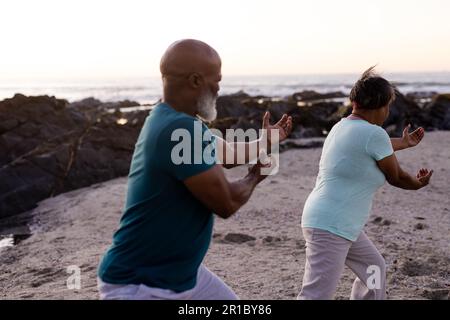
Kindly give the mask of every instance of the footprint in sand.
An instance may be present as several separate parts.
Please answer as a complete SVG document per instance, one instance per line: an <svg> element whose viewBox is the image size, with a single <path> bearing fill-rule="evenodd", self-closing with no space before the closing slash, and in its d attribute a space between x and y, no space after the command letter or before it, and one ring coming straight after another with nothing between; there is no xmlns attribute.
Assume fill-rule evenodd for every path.
<svg viewBox="0 0 450 320"><path fill-rule="evenodd" d="M418 223L414 226L414 230L421 230L429 228L427 227L429 226L423 223Z"/></svg>
<svg viewBox="0 0 450 320"><path fill-rule="evenodd" d="M425 289L422 293L421 296L431 300L450 300L450 290L448 289L429 290Z"/></svg>
<svg viewBox="0 0 450 320"><path fill-rule="evenodd" d="M381 217L377 217L375 218L371 221L375 224L383 226L387 226L391 225L392 222L390 220L386 219L382 220L384 219Z"/></svg>
<svg viewBox="0 0 450 320"><path fill-rule="evenodd" d="M427 263L424 263L410 259L409 260L404 262L401 267L401 272L405 275L412 277L419 276L428 275L432 274L434 270L433 266Z"/></svg>
<svg viewBox="0 0 450 320"><path fill-rule="evenodd" d="M262 240L264 244L268 244L270 245L278 243L282 241L282 239L278 237L268 236L267 236L262 239L264 240Z"/></svg>
<svg viewBox="0 0 450 320"><path fill-rule="evenodd" d="M31 271L34 275L35 276L34 280L30 284L31 287L38 287L46 283L54 282L55 278L63 274L64 274L63 270L56 269L49 267L41 269L32 269Z"/></svg>

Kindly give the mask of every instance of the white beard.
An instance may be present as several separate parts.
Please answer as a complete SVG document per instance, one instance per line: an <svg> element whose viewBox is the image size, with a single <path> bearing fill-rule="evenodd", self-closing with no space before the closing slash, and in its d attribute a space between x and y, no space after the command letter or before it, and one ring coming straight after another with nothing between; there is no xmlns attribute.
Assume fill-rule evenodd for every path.
<svg viewBox="0 0 450 320"><path fill-rule="evenodd" d="M216 96L215 96L208 92L200 96L200 97L197 103L197 115L207 122L210 122L215 120L217 116L216 103Z"/></svg>

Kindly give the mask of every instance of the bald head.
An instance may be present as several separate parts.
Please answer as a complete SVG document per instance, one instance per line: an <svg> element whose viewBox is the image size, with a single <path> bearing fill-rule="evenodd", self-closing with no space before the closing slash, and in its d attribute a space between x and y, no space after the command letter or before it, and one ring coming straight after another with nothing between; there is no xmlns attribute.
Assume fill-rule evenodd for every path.
<svg viewBox="0 0 450 320"><path fill-rule="evenodd" d="M211 121L215 118L217 113L215 108L216 100L220 88L219 83L221 80L221 61L217 52L207 44L198 40L188 39L175 42L168 47L161 60L160 67L163 83L163 102L167 103L177 110L195 116L197 115L206 120Z"/></svg>
<svg viewBox="0 0 450 320"><path fill-rule="evenodd" d="M160 67L161 73L163 77L172 76L185 76L194 73L209 74L218 68L220 68L221 62L218 53L211 47L207 44L201 41L192 39L185 39L176 42L169 46L169 47L164 54L161 60Z"/></svg>

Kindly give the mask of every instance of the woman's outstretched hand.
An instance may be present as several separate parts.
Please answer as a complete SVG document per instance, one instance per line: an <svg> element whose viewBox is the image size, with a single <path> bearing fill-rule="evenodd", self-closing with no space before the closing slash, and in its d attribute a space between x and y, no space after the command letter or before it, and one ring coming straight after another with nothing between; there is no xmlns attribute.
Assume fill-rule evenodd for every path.
<svg viewBox="0 0 450 320"><path fill-rule="evenodd" d="M422 139L423 139L425 132L425 130L421 127L417 128L417 129L410 133L409 132L411 126L412 125L408 124L403 131L403 133L402 137L403 143L406 148L413 147L419 144Z"/></svg>

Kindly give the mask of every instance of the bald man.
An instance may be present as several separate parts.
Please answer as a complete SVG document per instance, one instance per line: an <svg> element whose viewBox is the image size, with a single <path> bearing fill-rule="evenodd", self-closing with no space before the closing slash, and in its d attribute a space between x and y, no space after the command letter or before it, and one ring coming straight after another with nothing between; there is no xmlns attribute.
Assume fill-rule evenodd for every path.
<svg viewBox="0 0 450 320"><path fill-rule="evenodd" d="M236 156L226 159L226 149L236 150L238 144L230 144L212 135L204 121L213 121L216 116L215 104L221 79L221 61L217 52L207 44L197 40L188 39L175 42L167 50L162 57L160 66L163 84L163 99L152 111L146 120L138 139L133 156L129 175L126 202L119 228L113 236L113 242L101 261L98 271L100 299L165 299L226 300L237 299L236 294L220 279L202 264L210 243L213 227L214 213L222 218L228 218L247 202L257 184L265 178L261 173L262 166L259 162L251 167L248 174L239 181L229 182L225 177L223 167L229 168L236 165ZM275 126L270 126L268 113L264 117L264 128L278 130L280 140L285 139L292 129L292 119L285 115ZM191 137L189 154L183 154L184 162L174 158L174 152L179 142L175 137L187 132ZM262 139L272 143L270 134L245 145L245 163L253 161L249 151L252 143L259 147ZM195 148L198 141L201 148Z"/></svg>

